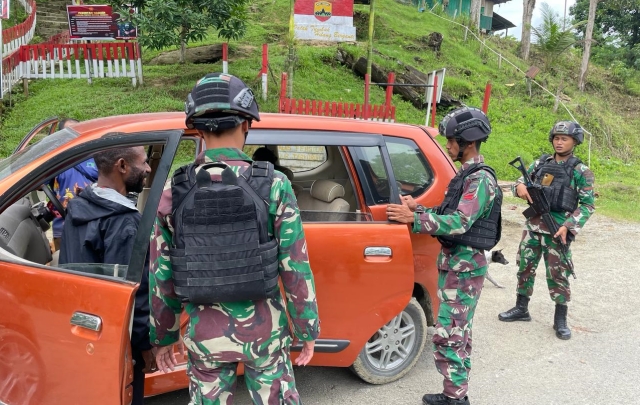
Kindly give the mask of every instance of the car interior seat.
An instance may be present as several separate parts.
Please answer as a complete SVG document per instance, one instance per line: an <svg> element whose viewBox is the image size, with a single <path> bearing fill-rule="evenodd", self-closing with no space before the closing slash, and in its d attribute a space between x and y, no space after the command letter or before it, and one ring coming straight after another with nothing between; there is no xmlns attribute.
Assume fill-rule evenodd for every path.
<svg viewBox="0 0 640 405"><path fill-rule="evenodd" d="M335 221L342 220L344 216L340 213L350 212L350 204L342 198L345 194L344 186L332 180L317 180L313 182L309 193L301 193L298 197L298 203L300 210L307 211L316 211L328 213L327 215L322 215L322 220Z"/></svg>
<svg viewBox="0 0 640 405"><path fill-rule="evenodd" d="M23 259L40 264L44 264L49 263L52 259L51 245L38 221L31 211L31 205L28 198L23 198L9 207L0 214L0 248L5 250Z"/></svg>

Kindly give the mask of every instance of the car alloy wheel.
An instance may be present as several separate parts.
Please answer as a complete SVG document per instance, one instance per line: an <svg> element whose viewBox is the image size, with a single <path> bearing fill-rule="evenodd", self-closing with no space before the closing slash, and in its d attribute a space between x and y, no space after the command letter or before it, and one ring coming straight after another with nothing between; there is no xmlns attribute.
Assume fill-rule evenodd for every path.
<svg viewBox="0 0 640 405"><path fill-rule="evenodd" d="M413 297L403 311L382 327L369 339L351 368L362 379L373 384L382 384L397 380L406 374L416 363L424 347L426 341L427 325L424 311Z"/></svg>

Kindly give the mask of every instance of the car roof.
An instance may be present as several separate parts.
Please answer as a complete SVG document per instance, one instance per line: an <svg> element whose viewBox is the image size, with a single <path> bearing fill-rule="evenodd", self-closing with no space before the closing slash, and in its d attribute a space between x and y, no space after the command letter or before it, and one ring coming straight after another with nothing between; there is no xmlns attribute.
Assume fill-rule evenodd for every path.
<svg viewBox="0 0 640 405"><path fill-rule="evenodd" d="M254 122L251 128L262 129L278 129L319 130L364 133L381 133L401 136L410 128L414 131L418 126L409 124L387 123L378 121L358 120L354 119L301 115L262 113L260 122ZM73 130L80 134L79 138L98 137L110 132L131 133L148 131L169 130L176 129L185 130L187 134L194 134L195 131L187 129L184 122L185 118L184 112L164 112L158 113L133 114L107 117L84 121L73 125ZM432 128L424 128L432 136L438 134Z"/></svg>

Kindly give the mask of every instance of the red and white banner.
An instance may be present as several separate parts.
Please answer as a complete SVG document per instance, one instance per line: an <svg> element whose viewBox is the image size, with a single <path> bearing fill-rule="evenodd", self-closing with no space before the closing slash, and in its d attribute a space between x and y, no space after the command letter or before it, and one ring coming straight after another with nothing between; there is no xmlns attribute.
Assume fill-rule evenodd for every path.
<svg viewBox="0 0 640 405"><path fill-rule="evenodd" d="M355 31L353 24L353 0L296 0L294 7L294 13L295 35L297 39L310 39L343 42L356 40Z"/></svg>
<svg viewBox="0 0 640 405"><path fill-rule="evenodd" d="M9 0L0 0L0 18L3 19L7 19L9 18L9 14L10 4Z"/></svg>

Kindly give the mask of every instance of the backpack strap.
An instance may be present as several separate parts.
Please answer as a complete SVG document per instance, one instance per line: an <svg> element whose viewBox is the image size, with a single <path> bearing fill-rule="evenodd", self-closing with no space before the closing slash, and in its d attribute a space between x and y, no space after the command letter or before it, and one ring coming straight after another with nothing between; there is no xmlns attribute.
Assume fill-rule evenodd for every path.
<svg viewBox="0 0 640 405"><path fill-rule="evenodd" d="M265 161L254 161L238 178L238 183L253 199L258 211L259 222L265 226L260 226L260 239L261 243L265 243L269 241L267 225L269 218L269 211L271 188L273 182L274 172L274 165Z"/></svg>

